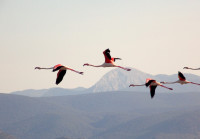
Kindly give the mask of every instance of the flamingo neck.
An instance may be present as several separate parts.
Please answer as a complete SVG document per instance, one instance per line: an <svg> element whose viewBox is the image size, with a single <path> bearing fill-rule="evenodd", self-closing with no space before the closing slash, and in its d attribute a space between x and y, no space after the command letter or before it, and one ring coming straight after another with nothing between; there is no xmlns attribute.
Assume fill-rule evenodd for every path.
<svg viewBox="0 0 200 139"><path fill-rule="evenodd" d="M142 85L132 85L135 86L145 86L145 84L140 84Z"/></svg>
<svg viewBox="0 0 200 139"><path fill-rule="evenodd" d="M171 90L173 90L173 89L160 84L161 87Z"/></svg>
<svg viewBox="0 0 200 139"><path fill-rule="evenodd" d="M47 68L35 67L35 69L53 69L53 67Z"/></svg>
<svg viewBox="0 0 200 139"><path fill-rule="evenodd" d="M94 65L90 64L87 66L98 67L102 67L102 65Z"/></svg>
<svg viewBox="0 0 200 139"><path fill-rule="evenodd" d="M196 70L200 70L200 68L189 68L187 69Z"/></svg>

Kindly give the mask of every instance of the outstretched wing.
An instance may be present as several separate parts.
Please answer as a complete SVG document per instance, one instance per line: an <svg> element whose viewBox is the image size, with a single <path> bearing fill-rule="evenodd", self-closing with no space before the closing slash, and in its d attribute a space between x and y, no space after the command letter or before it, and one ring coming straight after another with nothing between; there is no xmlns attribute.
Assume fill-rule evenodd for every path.
<svg viewBox="0 0 200 139"><path fill-rule="evenodd" d="M105 61L110 61L112 59L110 53L110 51L111 50L107 49L103 52L105 59Z"/></svg>
<svg viewBox="0 0 200 139"><path fill-rule="evenodd" d="M179 70L178 75L179 80L184 81L187 79L185 77Z"/></svg>
<svg viewBox="0 0 200 139"><path fill-rule="evenodd" d="M66 74L66 70L59 70L59 72L57 74L56 84L58 85L63 79L64 75Z"/></svg>
<svg viewBox="0 0 200 139"><path fill-rule="evenodd" d="M155 94L155 92L157 85L155 86L150 86L150 92L151 98L153 98Z"/></svg>

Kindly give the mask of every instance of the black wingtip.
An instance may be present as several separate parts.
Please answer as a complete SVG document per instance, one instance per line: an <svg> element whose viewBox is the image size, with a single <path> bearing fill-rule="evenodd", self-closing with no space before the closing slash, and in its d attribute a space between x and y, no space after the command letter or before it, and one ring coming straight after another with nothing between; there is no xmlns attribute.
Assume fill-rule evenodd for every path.
<svg viewBox="0 0 200 139"><path fill-rule="evenodd" d="M110 52L110 51L109 47L107 50L106 48L106 52Z"/></svg>
<svg viewBox="0 0 200 139"><path fill-rule="evenodd" d="M182 72L178 71L178 74L184 74Z"/></svg>
<svg viewBox="0 0 200 139"><path fill-rule="evenodd" d="M58 85L60 85L58 84L62 81L56 81L56 83L54 84Z"/></svg>
<svg viewBox="0 0 200 139"><path fill-rule="evenodd" d="M155 95L155 93L153 94L151 94L151 99L153 99Z"/></svg>
<svg viewBox="0 0 200 139"><path fill-rule="evenodd" d="M179 71L178 70L178 74L179 78L181 78L185 80L186 79L184 75Z"/></svg>

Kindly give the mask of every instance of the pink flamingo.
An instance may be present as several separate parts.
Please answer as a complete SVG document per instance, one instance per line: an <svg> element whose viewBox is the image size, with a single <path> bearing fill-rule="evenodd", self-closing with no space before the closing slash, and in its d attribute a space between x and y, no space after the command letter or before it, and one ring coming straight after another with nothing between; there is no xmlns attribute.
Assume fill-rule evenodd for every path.
<svg viewBox="0 0 200 139"><path fill-rule="evenodd" d="M145 84L138 85L130 84L129 88L130 87L133 86L131 87L138 86L144 86L148 87L149 85L150 91L151 98L153 98L155 94L155 89L156 91L157 86L160 86L167 89L172 90L174 89L170 88L169 88L161 84L155 80L153 79L148 78L147 77L146 82Z"/></svg>
<svg viewBox="0 0 200 139"><path fill-rule="evenodd" d="M57 74L56 82L57 86L63 79L64 75L65 75L67 70L71 70L72 71L83 75L83 72L79 72L73 69L67 67L60 64L58 64L53 67L47 68L35 67L35 69L40 69L38 70L43 69L53 69L53 72L57 71L58 70L59 70Z"/></svg>
<svg viewBox="0 0 200 139"><path fill-rule="evenodd" d="M106 49L103 53L105 58L105 62L101 65L97 65L97 66L90 64L86 63L82 66L86 66L99 67L117 67L123 69L127 71L130 71L132 69L121 67L122 66L118 66L114 64L115 60L121 60L121 58L112 58L110 54L110 50L108 49Z"/></svg>
<svg viewBox="0 0 200 139"><path fill-rule="evenodd" d="M200 84L192 82L186 80L185 76L179 71L178 74L178 78L180 79L174 82L160 82L163 84L169 84L180 83L181 85L191 83L191 84L200 85Z"/></svg>

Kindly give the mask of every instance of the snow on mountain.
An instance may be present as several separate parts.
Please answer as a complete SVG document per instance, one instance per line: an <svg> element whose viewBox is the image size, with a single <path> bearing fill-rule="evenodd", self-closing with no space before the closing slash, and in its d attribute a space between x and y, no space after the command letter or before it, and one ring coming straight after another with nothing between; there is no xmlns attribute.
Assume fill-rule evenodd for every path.
<svg viewBox="0 0 200 139"><path fill-rule="evenodd" d="M131 68L131 71L126 71L118 68L113 70L112 70L106 74L95 84L90 88L88 89L91 90L93 92L101 92L112 91L116 91L123 90L128 88L130 84L134 83L135 84L144 84L146 78L153 78L153 75L146 73L143 72L136 69Z"/></svg>

